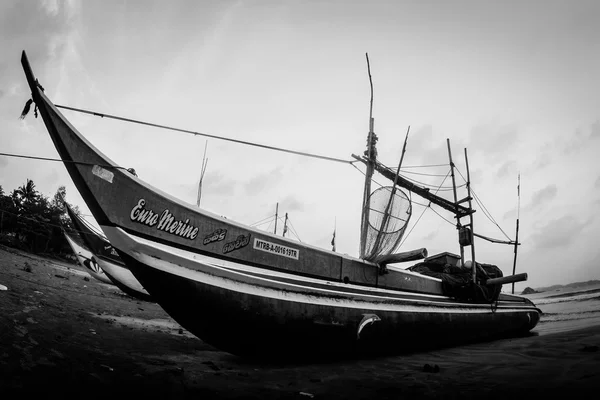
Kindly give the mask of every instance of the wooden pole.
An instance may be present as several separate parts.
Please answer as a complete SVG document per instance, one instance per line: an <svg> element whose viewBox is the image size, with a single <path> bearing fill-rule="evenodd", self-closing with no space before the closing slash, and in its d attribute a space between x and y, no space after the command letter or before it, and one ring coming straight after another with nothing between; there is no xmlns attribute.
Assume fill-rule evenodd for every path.
<svg viewBox="0 0 600 400"><path fill-rule="evenodd" d="M529 278L527 273L519 273L521 274L497 278L493 278L489 279L485 282L485 285L492 285L501 284L512 283L521 281L525 281Z"/></svg>
<svg viewBox="0 0 600 400"><path fill-rule="evenodd" d="M470 222L470 226L471 234L470 241L471 245L472 265L472 276L473 282L476 282L476 267L475 252L474 239L471 233L474 231L473 220L473 214L471 213L469 214ZM468 205L470 210L472 207L472 200L470 186L470 175L468 159L467 150L468 149L464 148L465 162L466 164L467 180L466 184L467 190Z"/></svg>
<svg viewBox="0 0 600 400"><path fill-rule="evenodd" d="M387 231L387 226L389 219L389 211L393 204L397 188L397 179L400 173L401 167L406 149L407 141L410 129L410 126L409 126L406 133L402 151L396 174L390 195L390 198L387 204L382 217L382 221L379 229ZM375 250L380 246L382 235L377 235L376 241L373 247ZM408 223L408 220L405 222Z"/></svg>
<svg viewBox="0 0 600 400"><path fill-rule="evenodd" d="M461 224L459 216L458 202L456 188L454 170L454 162L453 164L449 138L447 138L447 144L449 159L449 163L451 168L451 172L452 182L453 188L454 202L456 206L455 213L457 221L456 227L460 234L460 230ZM461 267L465 266L464 265L464 249L462 245L460 245L460 249Z"/></svg>
<svg viewBox="0 0 600 400"><path fill-rule="evenodd" d="M370 102L369 125L369 130L367 142L367 149L366 153L367 159L366 166L364 192L363 193L363 206L361 222L360 256L360 257L364 258L366 249L366 238L368 230L369 218L369 199L371 191L371 182L374 169L374 160L377 158L373 151L375 147L374 127L373 110L373 86L369 60L367 52L366 57L370 86Z"/></svg>
<svg viewBox="0 0 600 400"><path fill-rule="evenodd" d="M208 160L207 158L206 160L206 153L208 140L206 140L203 158L201 172L198 188L197 197L197 207L200 207L202 188L203 178L205 173Z"/></svg>
<svg viewBox="0 0 600 400"><path fill-rule="evenodd" d="M519 223L519 219L517 219L516 222L516 234L514 247L514 251L513 270L513 275L515 275L516 269L517 254L518 248L518 243ZM514 281L512 284L512 294L514 294Z"/></svg>
<svg viewBox="0 0 600 400"><path fill-rule="evenodd" d="M518 184L517 188L518 196L517 215L516 224L516 232L514 248L513 273L513 275L515 275L516 269L517 253L518 249L518 235L519 231L520 207L520 174L519 172L518 179ZM514 281L512 284L512 294L514 294Z"/></svg>
<svg viewBox="0 0 600 400"><path fill-rule="evenodd" d="M397 170L397 171L394 183L394 188L396 185L397 176L399 176L400 171L403 160L406 150L406 148L408 137L410 130L410 125L409 125L406 133L402 151L401 156Z"/></svg>
<svg viewBox="0 0 600 400"><path fill-rule="evenodd" d="M275 223L274 233L276 234L277 228L278 211L278 202L276 205Z"/></svg>

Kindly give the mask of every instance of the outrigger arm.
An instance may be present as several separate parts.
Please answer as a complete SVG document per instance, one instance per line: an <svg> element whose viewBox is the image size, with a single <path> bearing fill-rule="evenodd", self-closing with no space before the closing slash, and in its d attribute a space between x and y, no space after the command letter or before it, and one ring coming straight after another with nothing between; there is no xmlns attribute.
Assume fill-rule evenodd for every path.
<svg viewBox="0 0 600 400"><path fill-rule="evenodd" d="M395 181L397 185L406 189L420 196L445 209L455 214L459 217L466 216L476 211L474 210L470 211L468 208L454 203L432 193L427 188L423 188L409 181L390 169L386 167L377 161L369 161L364 157L360 157L352 153L352 157L361 162L366 164L372 162L375 170L385 177L393 182Z"/></svg>

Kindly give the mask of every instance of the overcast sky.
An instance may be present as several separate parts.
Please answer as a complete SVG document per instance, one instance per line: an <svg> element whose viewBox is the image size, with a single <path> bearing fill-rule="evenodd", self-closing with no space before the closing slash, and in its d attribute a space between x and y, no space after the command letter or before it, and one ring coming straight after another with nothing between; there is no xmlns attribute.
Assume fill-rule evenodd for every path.
<svg viewBox="0 0 600 400"><path fill-rule="evenodd" d="M600 1L588 1L122 1L1 1L0 13L0 152L50 157L58 155L40 118L17 119L30 94L20 64L20 52L26 50L34 71L51 100L59 104L270 145L347 159L364 151L368 129L369 89L365 52L369 54L374 86L374 116L381 162L396 167L408 125L411 129L403 166L448 164L446 138L450 138L453 157L465 177L464 148L468 149L473 189L493 219L514 240L517 203L517 175L521 173L520 242L517 272L529 272L529 281L517 285L517 289L600 278L600 222L596 214L600 207ZM208 164L203 187L202 207L248 225L273 215L278 202L280 215L287 212L301 241L329 249L335 222L338 252L357 256L364 169L224 142L208 140ZM64 111L65 115L93 144L119 164L135 168L141 179L194 205L206 139ZM42 193L50 197L61 184L67 186L67 200L88 211L62 163L0 157L0 184L7 193L32 178ZM400 250L426 247L430 253L459 251L455 227L428 209L412 230L424 208L415 203L408 235ZM476 260L499 265L506 275L512 272L513 247L476 241ZM506 238L476 204L475 232L499 239ZM406 174L410 178L439 186L444 177ZM448 166L405 170L445 176ZM453 215L434 206L434 210L451 222Z"/></svg>

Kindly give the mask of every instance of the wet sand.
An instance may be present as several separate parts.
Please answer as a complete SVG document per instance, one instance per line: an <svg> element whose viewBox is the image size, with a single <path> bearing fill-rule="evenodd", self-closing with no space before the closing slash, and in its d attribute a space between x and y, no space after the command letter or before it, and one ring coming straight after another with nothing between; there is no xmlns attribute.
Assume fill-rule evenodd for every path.
<svg viewBox="0 0 600 400"><path fill-rule="evenodd" d="M206 398L305 399L488 398L530 398L544 395L582 397L591 389L600 389L600 322L597 318L541 322L531 336L418 353L368 359L309 364L267 364L248 361L213 348L185 331L156 304L138 301L122 293L115 287L96 281L77 265L48 259L0 246L0 284L9 288L0 292L0 398L10 398L10 394L38 394L87 399L132 395L138 397ZM425 364L439 367L439 372L424 372Z"/></svg>

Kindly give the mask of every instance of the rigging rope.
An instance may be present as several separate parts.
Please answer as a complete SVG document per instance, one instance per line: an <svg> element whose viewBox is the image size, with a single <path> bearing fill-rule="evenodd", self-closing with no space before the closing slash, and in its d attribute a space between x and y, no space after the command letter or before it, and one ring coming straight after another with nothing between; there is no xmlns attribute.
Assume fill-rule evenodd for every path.
<svg viewBox="0 0 600 400"><path fill-rule="evenodd" d="M133 119L66 106L55 104L57 108L83 113L104 118L108 118L152 127L186 133L196 136L201 136L272 150L330 161L349 164L358 169L354 164L358 160L347 160L292 150L219 136L147 122ZM1 156L50 161L54 161L92 166L99 164L34 156L30 156L6 153L0 153ZM475 200L482 208L485 214L491 222L495 224L508 240L512 239L504 232L485 207L473 190L472 190ZM445 164L430 164L432 165L412 166L406 166L402 169L447 166ZM427 184L423 182L403 176L403 178L426 187L435 188L435 185ZM443 183L449 175L447 173L442 183L434 192L453 190L453 187L442 187ZM408 171L403 171L406 173L425 176L444 176L440 174L427 174ZM422 214L413 226L414 228L427 208L431 208L431 201L427 206L417 203L415 203L425 207ZM125 167L109 165L98 165L105 168L115 168L126 169ZM401 243L402 245L412 231L412 228ZM450 222L438 213L433 211L443 219ZM466 181L461 172L457 169L462 178ZM378 181L373 180L377 185L382 186ZM456 188L462 187L466 185L461 185Z"/></svg>
<svg viewBox="0 0 600 400"><path fill-rule="evenodd" d="M428 204L419 203L411 198L411 204L414 204L419 206L426 207L424 211L429 207L439 216L447 222L454 226L454 223L445 218L431 207L431 202ZM356 166L357 165L352 164L352 166L362 174L366 176L367 175ZM376 181L377 180L372 179L372 182L376 183L378 186L383 187L383 185ZM420 219L422 215L421 213L421 215L417 220L413 226L411 230L412 231ZM441 164L439 165L434 165L437 166L447 166L447 164ZM446 173L444 181L448 177L449 173ZM410 231L409 232L404 239L406 239L410 233ZM405 242L404 241L399 244L401 245ZM466 185L462 185L458 187L461 187Z"/></svg>
<svg viewBox="0 0 600 400"><path fill-rule="evenodd" d="M263 218L263 219L249 225L252 227L253 226L258 226L263 224L269 221L266 220L271 220L269 219L274 218L275 215L270 215L270 216Z"/></svg>
<svg viewBox="0 0 600 400"><path fill-rule="evenodd" d="M429 202L428 206L424 208L421 214L411 229L406 235L400 244L400 246L402 246L410 235L413 230L416 226L427 209L430 208L433 210L433 208L431 208L431 202ZM450 174L450 170L446 175L440 186L441 187ZM433 194L437 194L437 191ZM444 217L443 219L447 221ZM439 215L437 212L435 213Z"/></svg>
<svg viewBox="0 0 600 400"><path fill-rule="evenodd" d="M360 170L356 165L352 164L351 164L355 169L365 176L366 176L366 173ZM378 182L374 179L372 179L372 182L376 183L379 187L383 187L383 185Z"/></svg>
<svg viewBox="0 0 600 400"><path fill-rule="evenodd" d="M495 220L491 214L483 204L483 203L479 198L475 192L472 186L471 187L471 192L473 195L474 199L481 208L484 214L492 223L498 227L498 228L510 242L512 240L504 231ZM456 169L459 174L465 181L466 183L466 180L458 168L456 168Z"/></svg>
<svg viewBox="0 0 600 400"><path fill-rule="evenodd" d="M297 233L297 232L290 219L288 217L288 221L290 225L291 229L291 230L294 234L298 240L298 241L302 242L302 241Z"/></svg>
<svg viewBox="0 0 600 400"><path fill-rule="evenodd" d="M433 174L421 173L410 171L403 171L403 173L408 174L419 175L424 176L441 177L446 176L443 174ZM403 169L402 167L401 172Z"/></svg>
<svg viewBox="0 0 600 400"><path fill-rule="evenodd" d="M430 184L402 175L400 175L402 178L413 183L420 185L424 187L428 187L432 189L437 189L437 191L448 191L453 190L453 186L438 186ZM394 172L392 169L384 164L380 163L383 167L390 171ZM447 175L438 175L441 176L446 176L447 178ZM459 187L466 186L464 185L460 185L462 186L457 186ZM418 174L421 175L427 175L425 174ZM436 175L430 175L433 176L438 176ZM411 173L413 172L408 172Z"/></svg>
<svg viewBox="0 0 600 400"><path fill-rule="evenodd" d="M435 167L439 167L443 166L447 168L448 164L431 164L429 165L419 165L407 166L403 166L402 169L415 168L422 168Z"/></svg>
<svg viewBox="0 0 600 400"><path fill-rule="evenodd" d="M455 223L451 221L444 217L432 207L431 206L431 210L435 213L441 218L450 224L450 225L455 226Z"/></svg>
<svg viewBox="0 0 600 400"><path fill-rule="evenodd" d="M319 155L276 147L230 138L219 136L188 130L137 120L97 112L65 106L55 104L56 107L64 109L87 114L104 118L108 118L138 124L185 133L188 133L197 136L202 136L220 140L228 141L241 144L278 151L314 158L330 161L351 164L357 161L351 160L347 160L331 157Z"/></svg>
<svg viewBox="0 0 600 400"><path fill-rule="evenodd" d="M65 160L53 158L35 156L31 156L15 154L7 153L0 153L0 156L5 156L10 157L30 159L49 161L54 161L59 162L70 163L78 165L84 165L93 166L97 165L104 168L109 168L122 169L127 170L125 167L112 165L99 164L84 162L75 161L69 160Z"/></svg>

